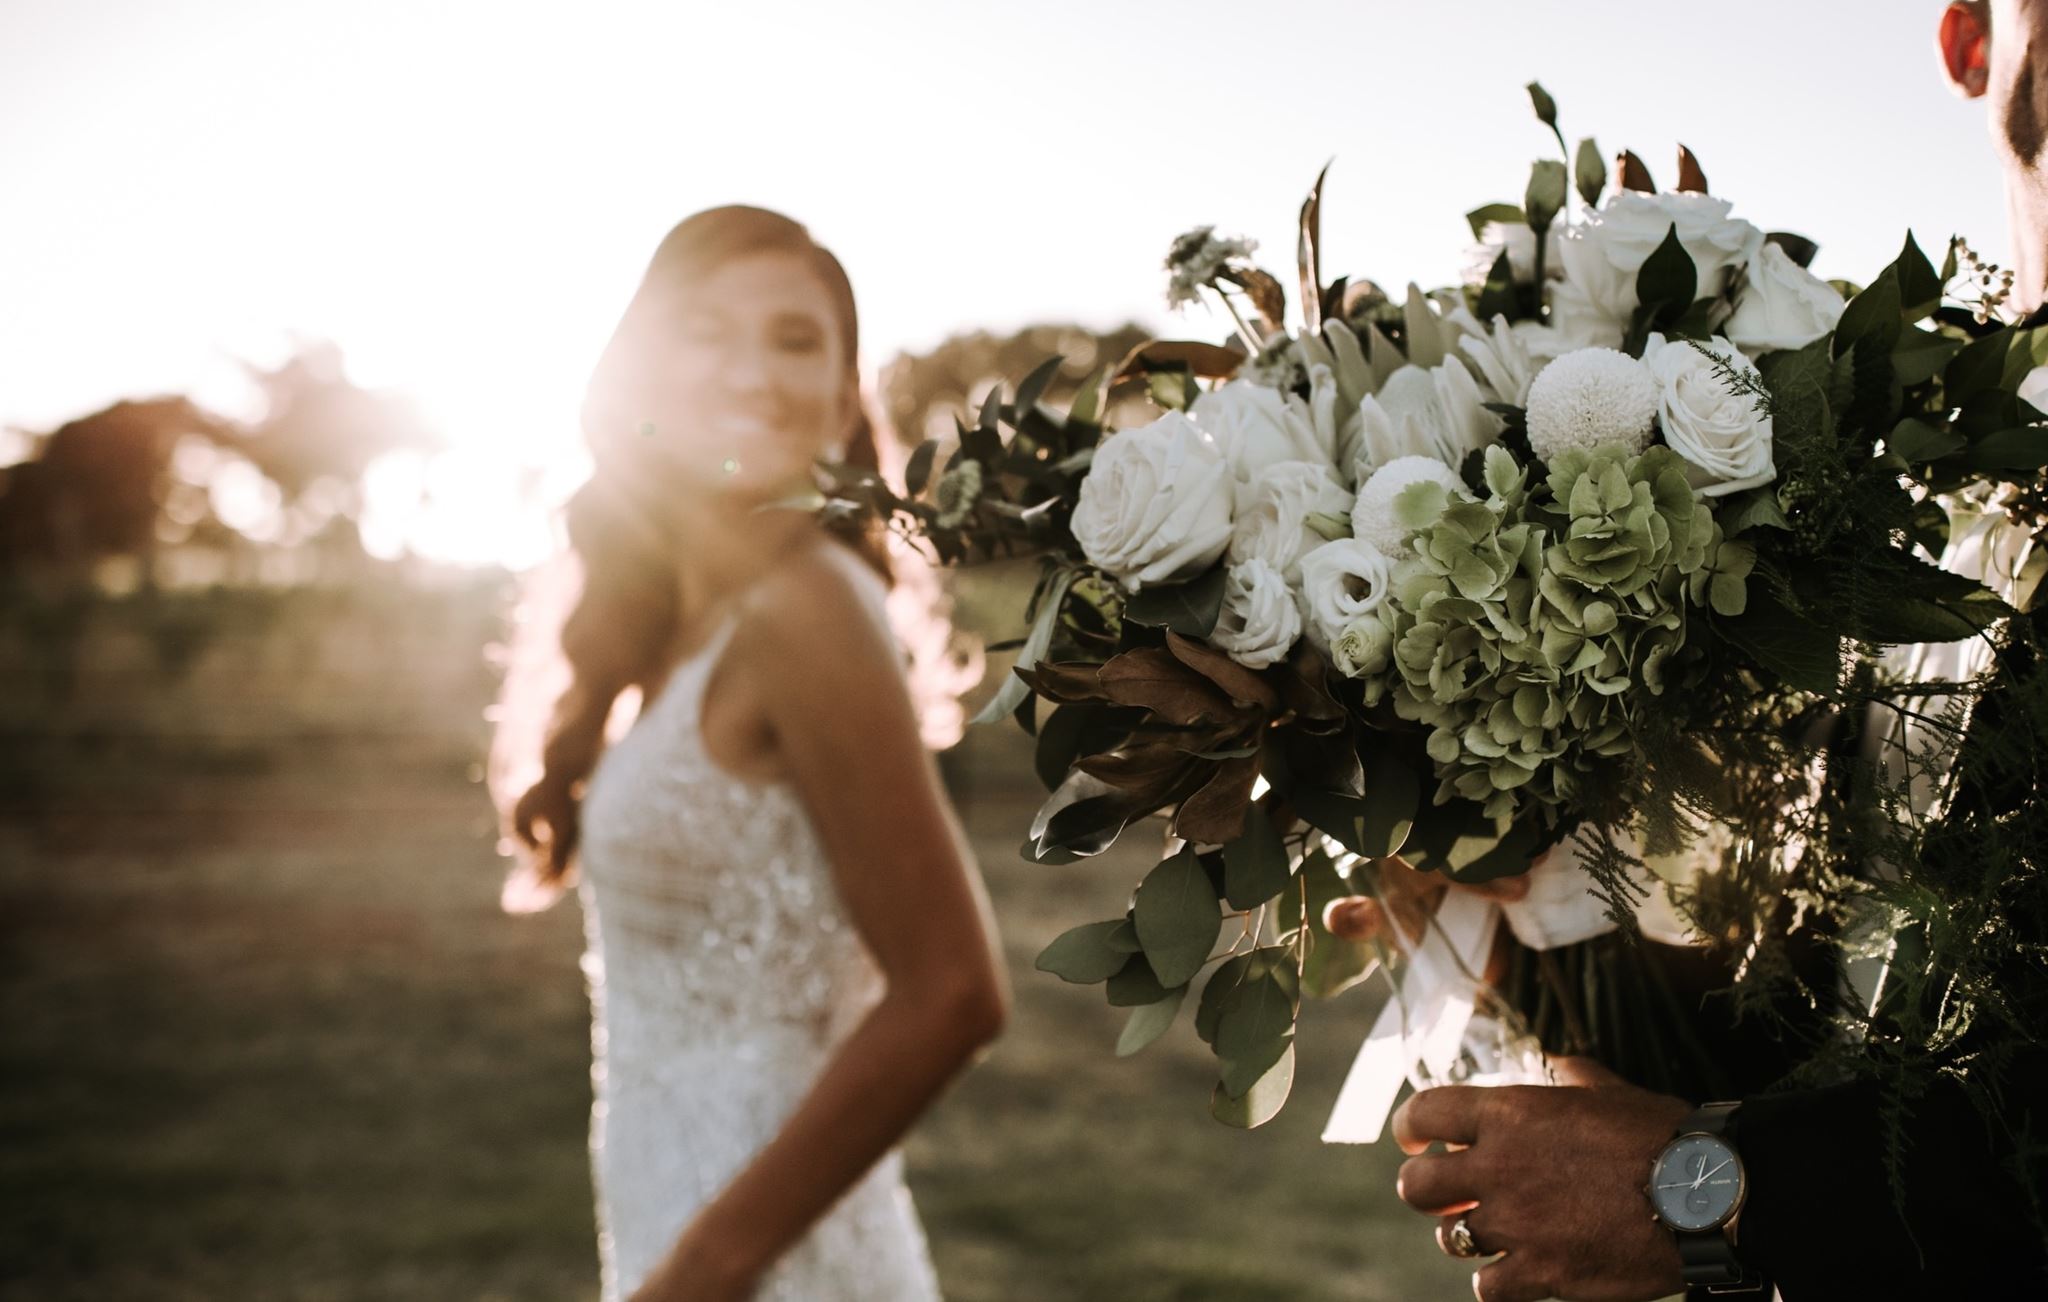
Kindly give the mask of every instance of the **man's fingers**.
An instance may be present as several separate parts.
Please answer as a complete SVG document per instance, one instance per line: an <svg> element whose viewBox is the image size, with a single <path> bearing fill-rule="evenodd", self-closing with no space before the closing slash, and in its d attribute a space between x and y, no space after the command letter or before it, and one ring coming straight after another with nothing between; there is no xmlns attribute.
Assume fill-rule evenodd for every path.
<svg viewBox="0 0 2048 1302"><path fill-rule="evenodd" d="M1356 941L1369 941L1381 933L1384 923L1384 915L1377 902L1366 896L1336 898L1325 907L1324 926L1333 935L1341 939Z"/></svg>
<svg viewBox="0 0 2048 1302"><path fill-rule="evenodd" d="M1473 1292L1479 1302L1541 1302L1552 1297L1555 1291L1549 1284L1547 1275L1526 1255L1508 1253L1481 1267L1473 1276Z"/></svg>
<svg viewBox="0 0 2048 1302"><path fill-rule="evenodd" d="M1625 1080L1591 1057L1577 1056L1556 1056L1548 1058L1548 1064L1559 1085L1601 1088L1628 1085Z"/></svg>
<svg viewBox="0 0 2048 1302"><path fill-rule="evenodd" d="M1420 1091L1407 1100L1395 1113L1392 1122L1394 1136L1404 1152L1418 1154L1437 1141L1469 1145L1477 1139L1480 1111L1491 1088L1453 1085Z"/></svg>
<svg viewBox="0 0 2048 1302"><path fill-rule="evenodd" d="M1466 885L1461 884L1457 887L1498 902L1516 902L1526 897L1531 889L1531 885L1526 874L1516 874L1483 882Z"/></svg>
<svg viewBox="0 0 2048 1302"><path fill-rule="evenodd" d="M1463 1255L1453 1250L1452 1234L1455 1226L1462 1220L1478 1257L1490 1257L1498 1255L1510 1246L1486 1221L1483 1208L1475 1208L1468 1211L1441 1216L1436 1233L1437 1245L1448 1255L1456 1257Z"/></svg>
<svg viewBox="0 0 2048 1302"><path fill-rule="evenodd" d="M1468 1210L1477 1204L1481 1192L1479 1175L1468 1151L1440 1154L1427 1153L1406 1160L1397 1174L1397 1194L1412 1207L1425 1214L1442 1216Z"/></svg>

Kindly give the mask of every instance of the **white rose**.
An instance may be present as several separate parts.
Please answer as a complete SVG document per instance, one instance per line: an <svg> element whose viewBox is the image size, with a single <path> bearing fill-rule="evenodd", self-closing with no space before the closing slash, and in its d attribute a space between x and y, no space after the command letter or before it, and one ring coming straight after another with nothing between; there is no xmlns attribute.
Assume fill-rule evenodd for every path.
<svg viewBox="0 0 2048 1302"><path fill-rule="evenodd" d="M1489 397L1462 362L1452 361L1437 367L1404 366L1394 372L1377 393L1363 398L1360 405L1360 433L1353 467L1353 482L1365 482L1379 467L1407 455L1427 455L1456 467L1469 452L1493 442L1505 425L1483 406Z"/></svg>
<svg viewBox="0 0 2048 1302"><path fill-rule="evenodd" d="M1292 395L1245 380L1234 380L1198 397L1188 413L1196 425L1211 434L1224 456L1240 489L1248 486L1261 470L1283 461L1308 461L1334 465L1335 445L1320 433L1309 406Z"/></svg>
<svg viewBox="0 0 2048 1302"><path fill-rule="evenodd" d="M1301 561L1301 595L1308 635L1319 648L1327 650L1353 622L1373 613L1387 598L1394 569L1386 556L1368 542L1354 538L1331 541L1309 552Z"/></svg>
<svg viewBox="0 0 2048 1302"><path fill-rule="evenodd" d="M1761 231L1747 221L1730 217L1730 202L1693 192L1643 193L1624 189L1609 196L1600 207L1568 225L1558 243L1565 276L1553 295L1553 323L1577 345L1617 345L1637 308L1636 279L1642 266L1676 224L1679 241L1692 260L1698 276L1696 298L1719 293L1730 268L1740 267L1754 257L1763 237Z"/></svg>
<svg viewBox="0 0 2048 1302"><path fill-rule="evenodd" d="M1724 367L1762 387L1758 369L1727 339L1666 342L1660 334L1650 335L1643 358L1660 387L1658 414L1666 443L1688 462L1690 482L1704 496L1715 497L1767 484L1775 478L1772 421L1755 394L1731 384Z"/></svg>
<svg viewBox="0 0 2048 1302"><path fill-rule="evenodd" d="M1117 577L1129 590L1192 577L1209 568L1223 553L1231 536L1233 485L1229 466L1211 438L1181 413L1170 413L1150 425L1114 434L1099 443L1091 468L1082 482L1070 527L1089 561Z"/></svg>
<svg viewBox="0 0 2048 1302"><path fill-rule="evenodd" d="M1277 463L1260 472L1242 497L1227 555L1233 564L1258 559L1282 574L1291 583L1298 581L1301 556L1326 540L1309 522L1310 514L1349 516L1354 497L1338 483L1331 468L1321 463L1294 461Z"/></svg>
<svg viewBox="0 0 2048 1302"><path fill-rule="evenodd" d="M1228 568L1222 608L1210 641L1237 662L1251 668L1265 668L1287 657L1302 632L1302 619L1291 588L1277 569L1256 557Z"/></svg>
<svg viewBox="0 0 2048 1302"><path fill-rule="evenodd" d="M1847 304L1833 287L1798 264L1778 244L1766 243L1748 265L1744 286L1738 291L1735 310L1723 329L1729 338L1750 353L1806 347L1835 328Z"/></svg>

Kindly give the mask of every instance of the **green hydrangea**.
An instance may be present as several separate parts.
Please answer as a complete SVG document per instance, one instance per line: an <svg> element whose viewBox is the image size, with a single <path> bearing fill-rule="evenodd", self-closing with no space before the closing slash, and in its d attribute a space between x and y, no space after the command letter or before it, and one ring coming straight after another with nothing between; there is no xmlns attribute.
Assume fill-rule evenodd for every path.
<svg viewBox="0 0 2048 1302"><path fill-rule="evenodd" d="M1567 452L1552 463L1541 489L1531 491L1525 470L1504 448L1489 449L1484 462L1486 497L1448 493L1436 484L1414 484L1395 501L1403 526L1412 530L1414 556L1398 568L1383 619L1391 633L1396 712L1430 726L1428 746L1441 778L1438 800L1461 796L1480 802L1495 817L1536 802L1548 814L1579 797L1602 763L1630 752L1632 718L1672 684L1672 663L1684 653L1690 610L1709 604L1722 615L1740 613L1753 556L1748 546L1724 540L1709 508L1691 489L1679 456L1657 446L1632 456L1620 447Z"/></svg>

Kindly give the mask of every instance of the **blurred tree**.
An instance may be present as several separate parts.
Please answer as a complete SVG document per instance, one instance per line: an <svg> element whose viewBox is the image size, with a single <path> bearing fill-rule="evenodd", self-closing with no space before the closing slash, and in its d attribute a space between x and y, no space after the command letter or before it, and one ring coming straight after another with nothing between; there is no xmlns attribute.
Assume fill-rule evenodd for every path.
<svg viewBox="0 0 2048 1302"><path fill-rule="evenodd" d="M134 556L142 561L146 578L159 536L158 517L170 489L172 456L180 441L190 436L224 443L238 436L232 424L180 396L167 396L142 400L125 400L66 424L38 440L31 460L0 470L0 572L42 567L63 576L82 577L98 562L110 556Z"/></svg>
<svg viewBox="0 0 2048 1302"><path fill-rule="evenodd" d="M294 503L323 482L348 491L339 513L353 518L360 510L360 485L364 473L379 456L402 449L430 451L443 447L443 440L410 401L392 392L364 389L348 378L339 346L325 340L306 343L277 369L246 368L264 398L264 413L233 445Z"/></svg>
<svg viewBox="0 0 2048 1302"><path fill-rule="evenodd" d="M971 421L976 408L995 383L1013 386L1049 357L1062 356L1062 367L1044 394L1045 401L1060 407L1070 402L1085 379L1098 368L1117 364L1131 349L1153 337L1151 333L1131 323L1100 334L1074 324L1040 324L1004 336L981 331L954 335L924 354L900 354L882 369L880 387L889 424L899 437L914 445L930 437L948 441L955 435L954 418L960 415Z"/></svg>

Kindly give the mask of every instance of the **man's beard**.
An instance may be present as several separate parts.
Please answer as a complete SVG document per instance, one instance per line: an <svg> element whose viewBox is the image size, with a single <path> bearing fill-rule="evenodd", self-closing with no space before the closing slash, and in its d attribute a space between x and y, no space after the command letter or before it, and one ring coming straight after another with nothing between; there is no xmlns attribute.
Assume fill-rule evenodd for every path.
<svg viewBox="0 0 2048 1302"><path fill-rule="evenodd" d="M2006 101L2002 128L2006 143L2020 163L2030 168L2036 166L2048 141L2044 141L2043 124L2048 118L2048 107L2041 102L2041 84L2035 60L2028 57L2017 76Z"/></svg>

